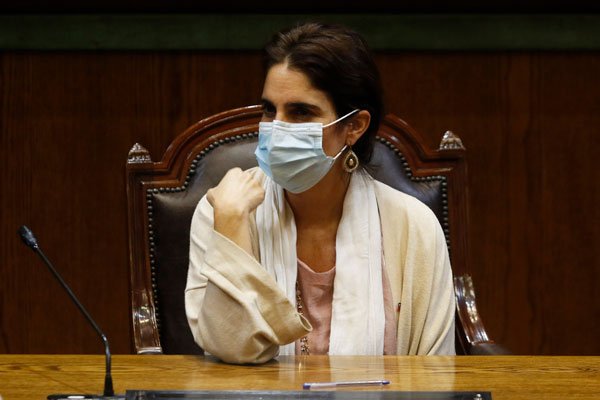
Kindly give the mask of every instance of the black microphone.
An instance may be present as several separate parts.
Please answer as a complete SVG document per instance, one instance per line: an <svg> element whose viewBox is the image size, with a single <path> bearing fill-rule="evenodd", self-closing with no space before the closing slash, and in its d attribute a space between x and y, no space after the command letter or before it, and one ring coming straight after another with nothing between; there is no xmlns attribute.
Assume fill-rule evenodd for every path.
<svg viewBox="0 0 600 400"><path fill-rule="evenodd" d="M111 355L107 338L87 311L74 294L70 288L62 278L45 255L41 250L33 233L27 226L23 225L18 230L19 235L27 246L31 248L39 255L55 277L63 287L81 312L93 327L103 342L105 350L106 367L105 372L104 391L102 395L78 394L63 394L49 395L47 399L65 399L69 398L90 399L99 399L122 398L122 397L115 397L113 387L111 372Z"/></svg>

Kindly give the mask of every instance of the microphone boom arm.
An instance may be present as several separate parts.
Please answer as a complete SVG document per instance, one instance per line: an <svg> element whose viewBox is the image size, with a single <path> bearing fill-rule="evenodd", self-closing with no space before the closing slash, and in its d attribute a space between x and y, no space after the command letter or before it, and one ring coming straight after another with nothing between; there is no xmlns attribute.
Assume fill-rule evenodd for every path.
<svg viewBox="0 0 600 400"><path fill-rule="evenodd" d="M104 391L103 396L108 397L114 396L114 392L111 371L111 353L109 347L108 339L85 308L80 302L67 284L53 266L49 259L44 255L30 229L23 225L18 231L25 244L36 252L44 262L48 268L66 291L81 312L92 326L103 342L105 351L105 360L106 364L105 373Z"/></svg>

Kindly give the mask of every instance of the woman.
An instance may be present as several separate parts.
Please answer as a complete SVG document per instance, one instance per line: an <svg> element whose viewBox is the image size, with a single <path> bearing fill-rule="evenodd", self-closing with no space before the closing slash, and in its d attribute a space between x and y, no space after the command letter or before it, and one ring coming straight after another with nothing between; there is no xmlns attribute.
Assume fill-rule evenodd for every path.
<svg viewBox="0 0 600 400"><path fill-rule="evenodd" d="M308 23L280 33L266 46L267 74L262 95L264 110L256 156L260 167L245 171L233 169L199 202L192 221L189 275L185 295L187 317L196 342L206 351L230 363L262 363L280 354L454 354L454 299L450 266L444 236L433 212L417 200L372 179L364 169L371 157L372 144L382 113L381 89L377 69L361 36L345 27Z"/></svg>

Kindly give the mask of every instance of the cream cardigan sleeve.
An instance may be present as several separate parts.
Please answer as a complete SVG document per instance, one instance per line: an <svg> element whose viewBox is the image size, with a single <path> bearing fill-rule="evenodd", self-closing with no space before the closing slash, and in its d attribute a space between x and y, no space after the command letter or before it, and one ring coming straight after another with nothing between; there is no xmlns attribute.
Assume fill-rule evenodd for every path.
<svg viewBox="0 0 600 400"><path fill-rule="evenodd" d="M290 343L307 334L311 328L309 323L301 317L271 276L266 272L254 256L247 253L234 243L213 229L213 211L205 196L197 206L192 221L190 239L190 261L185 296L186 314L195 341L207 352L229 363L263 363L278 355L280 345Z"/></svg>
<svg viewBox="0 0 600 400"><path fill-rule="evenodd" d="M394 300L399 306L397 348L397 354L416 355L455 355L454 331L455 302L452 273L445 238L441 227L434 213L424 204L415 198L395 190L381 183L377 183L377 193L381 219L385 261Z"/></svg>

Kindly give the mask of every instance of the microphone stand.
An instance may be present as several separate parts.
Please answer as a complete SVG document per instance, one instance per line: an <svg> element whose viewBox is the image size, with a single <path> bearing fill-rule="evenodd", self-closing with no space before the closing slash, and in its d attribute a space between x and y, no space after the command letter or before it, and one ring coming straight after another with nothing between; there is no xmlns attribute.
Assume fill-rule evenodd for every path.
<svg viewBox="0 0 600 400"><path fill-rule="evenodd" d="M49 260L41 250L33 233L27 226L24 225L19 228L18 232L25 244L36 252L46 265L68 294L72 300L100 337L104 345L105 353L105 373L104 390L102 396L94 395L49 395L47 399L78 398L90 398L97 399L116 398L114 392L111 374L111 353L109 347L108 339L85 308L77 298L70 288L53 266Z"/></svg>

